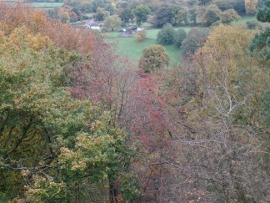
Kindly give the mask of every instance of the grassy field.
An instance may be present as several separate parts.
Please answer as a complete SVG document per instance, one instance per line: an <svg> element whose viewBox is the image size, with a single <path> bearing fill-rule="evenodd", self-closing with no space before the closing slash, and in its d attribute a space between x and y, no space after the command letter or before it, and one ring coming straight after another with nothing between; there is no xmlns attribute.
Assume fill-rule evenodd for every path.
<svg viewBox="0 0 270 203"><path fill-rule="evenodd" d="M127 56L130 60L136 63L137 63L142 55L142 51L143 49L155 44L158 44L156 40L158 32L161 30L159 29L149 29L151 30L147 30L147 34L146 38L143 42L139 42L136 40L136 36L129 38L124 38L120 37L121 32L110 32L105 34L108 36L105 40L108 42L115 43L117 44L117 50L116 48L117 53L123 56ZM170 46L165 46L167 52L170 58L170 64L173 65L179 65L181 62L181 50L173 45L168 45ZM191 28L192 27L185 27L184 29L188 32Z"/></svg>
<svg viewBox="0 0 270 203"><path fill-rule="evenodd" d="M31 3L34 7L39 8L48 8L61 7L65 4L61 2L55 2L57 3L51 2L34 2L32 3Z"/></svg>
<svg viewBox="0 0 270 203"><path fill-rule="evenodd" d="M135 36L130 38L125 38L119 37L120 33L111 33L107 34L110 36L106 39L106 41L117 44L117 50L116 48L117 53L121 55L121 56L125 56L135 63L137 63L142 55L142 50L152 45L157 44L156 37L155 32L156 34L156 30L149 30L146 38L144 41L140 42L137 41ZM165 46L167 52L171 60L171 64L179 64L180 62L180 49L175 48L173 45L169 45L171 46ZM152 37L155 36L155 38Z"/></svg>
<svg viewBox="0 0 270 203"><path fill-rule="evenodd" d="M256 16L255 15L249 16L250 15L246 16L242 16L240 20L238 20L238 23L246 23L247 21L251 21L256 20Z"/></svg>
<svg viewBox="0 0 270 203"><path fill-rule="evenodd" d="M136 36L129 38L124 38L120 37L121 32L109 32L104 35L108 36L105 40L111 43L115 43L117 44L117 48L116 49L117 53L123 56L127 56L130 60L136 63L138 63L139 60L142 55L142 51L143 49L155 44L158 44L156 40L158 32L160 31L160 29L154 28L151 24L147 23L145 23L141 26L147 28L147 34L146 38L143 42L139 42L136 40ZM165 46L167 52L170 58L170 64L173 65L179 65L181 62L181 50L173 45L168 45L170 46ZM256 19L255 15L251 16L247 15L249 16L242 16L241 19L235 24L242 23L240 24L245 23L248 21L256 20ZM189 30L193 27L182 27L188 34ZM175 30L179 29L176 26Z"/></svg>
<svg viewBox="0 0 270 203"><path fill-rule="evenodd" d="M147 33L146 39L142 42L137 41L135 36L131 38L124 38L120 37L121 32L110 32L105 34L109 36L105 40L112 43L117 42L117 50L116 48L117 53L123 56L126 56L131 60L135 62L139 62L138 61L142 55L142 51L143 49L155 44L158 44L156 40L158 33L161 29L153 28L151 24L145 23L141 26L148 28ZM179 65L181 62L181 50L172 45L168 45L170 46L165 46L167 52L170 58L171 64L172 65ZM256 20L256 19L255 15L251 16L242 16L240 20L236 23L245 23L248 21ZM193 27L182 27L188 34L189 30ZM175 28L176 31L179 28Z"/></svg>

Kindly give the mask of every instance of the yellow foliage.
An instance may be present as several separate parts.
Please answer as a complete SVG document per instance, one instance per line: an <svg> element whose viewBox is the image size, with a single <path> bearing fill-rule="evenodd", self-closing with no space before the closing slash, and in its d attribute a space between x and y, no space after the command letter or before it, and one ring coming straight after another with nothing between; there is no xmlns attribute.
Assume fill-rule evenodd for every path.
<svg viewBox="0 0 270 203"><path fill-rule="evenodd" d="M258 2L258 0L245 0L245 5L246 13L248 14L252 14L256 13Z"/></svg>
<svg viewBox="0 0 270 203"><path fill-rule="evenodd" d="M220 25L220 26L213 28L203 48L196 53L196 57L198 61L197 65L201 66L201 74L208 78L206 80L209 86L215 86L226 78L228 84L232 84L233 82L237 81L239 67L246 67L250 66L250 64L255 62L253 58L248 57L248 46L250 42L256 33L255 31L247 30L241 27L236 27L225 25Z"/></svg>
<svg viewBox="0 0 270 203"><path fill-rule="evenodd" d="M253 124L256 122L257 116L257 104L261 97L261 92L268 90L267 85L269 82L268 75L264 73L263 65L258 57L254 54L250 53L248 47L256 32L248 30L242 27L236 27L225 25L220 25L220 26L213 28L203 48L196 52L194 59L194 64L197 69L200 70L200 75L197 82L201 89L200 94L200 98L198 105L206 104L200 110L200 117L208 116L210 114L218 116L222 115L226 117L235 113L236 109L242 109L242 114L245 117L249 117ZM188 113L195 117L198 112ZM192 111L192 103L190 103L191 109ZM244 106L249 106L249 108L244 108Z"/></svg>

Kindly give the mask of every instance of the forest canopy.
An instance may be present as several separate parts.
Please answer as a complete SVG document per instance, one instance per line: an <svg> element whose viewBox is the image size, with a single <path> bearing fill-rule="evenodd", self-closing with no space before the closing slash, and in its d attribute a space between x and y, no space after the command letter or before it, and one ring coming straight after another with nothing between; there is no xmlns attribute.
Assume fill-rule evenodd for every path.
<svg viewBox="0 0 270 203"><path fill-rule="evenodd" d="M175 6L173 1L169 1L164 6L158 1L145 1L145 6L137 1L123 1L108 5L106 1L95 1L87 2L65 1L73 6L80 6L80 12L97 11L102 15L104 9L111 13L105 22L108 29L118 28L121 20L128 22L135 18L138 24L145 23L150 14L158 27L165 25L159 34L157 43L166 44L167 36L171 39L170 43L183 52L180 65L171 66L165 47L157 44L144 49L140 61L132 62L127 58L118 54L115 44L107 42L103 33L85 27L73 26L61 19L52 19L44 10L36 9L26 4L8 4L0 1L0 186L0 202L14 203L57 202L108 202L112 203L141 202L269 202L270 187L269 90L270 85L269 58L269 28L265 27L250 29L245 25L232 23L239 18L243 4L252 14L260 3L256 1L228 1L228 6L219 1L191 1L183 1L183 7ZM257 19L263 22L268 22L270 0L266 1L264 7L258 10ZM173 25L185 25L189 23L212 27L207 28L195 27L188 32L181 28L175 31ZM200 6L197 11L188 12L185 8L194 5ZM122 9L121 16L117 18L116 7ZM113 20L117 19L117 25L110 27ZM78 12L73 7L68 14ZM165 11L170 14L169 18L162 15ZM137 40L136 43L144 43L146 40ZM194 18L191 14L200 16Z"/></svg>

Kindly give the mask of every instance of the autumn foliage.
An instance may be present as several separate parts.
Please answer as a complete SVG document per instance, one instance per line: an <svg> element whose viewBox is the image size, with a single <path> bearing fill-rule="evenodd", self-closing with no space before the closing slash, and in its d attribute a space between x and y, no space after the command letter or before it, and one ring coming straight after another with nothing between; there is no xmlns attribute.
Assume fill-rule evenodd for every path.
<svg viewBox="0 0 270 203"><path fill-rule="evenodd" d="M1 29L5 35L10 35L13 30L21 26L25 26L29 29L29 33L34 34L38 34L42 36L46 36L50 38L54 44L59 47L62 47L69 51L76 51L80 53L84 54L88 52L92 49L92 42L98 38L98 35L94 34L89 34L90 30L74 29L69 26L69 25L61 23L60 21L48 19L44 12L45 11L35 10L31 7L24 4L7 4L3 2L0 2L0 10L1 14L0 21Z"/></svg>
<svg viewBox="0 0 270 203"><path fill-rule="evenodd" d="M139 64L133 64L128 59L117 54L114 44L104 42L100 34L93 31L73 27L48 18L45 13L25 5L0 3L0 10L0 154L0 202L108 202L112 203L141 202L269 202L269 171L270 167L269 150L269 62L256 53L257 43L253 44L251 53L248 46L253 39L260 39L256 31L234 26L224 25L216 26L209 31L192 29L181 45L186 54L180 67L170 67L168 56L162 46L158 45L145 49Z"/></svg>

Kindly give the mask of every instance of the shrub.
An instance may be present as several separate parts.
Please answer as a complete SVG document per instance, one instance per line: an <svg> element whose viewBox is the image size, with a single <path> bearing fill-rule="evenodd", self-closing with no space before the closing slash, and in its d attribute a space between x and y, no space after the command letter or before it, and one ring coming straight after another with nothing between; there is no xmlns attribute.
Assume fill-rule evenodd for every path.
<svg viewBox="0 0 270 203"><path fill-rule="evenodd" d="M174 40L175 31L171 24L167 24L169 23L165 24L158 34L157 37L157 41L162 45L168 45L173 44Z"/></svg>
<svg viewBox="0 0 270 203"><path fill-rule="evenodd" d="M246 24L247 28L251 30L258 29L262 29L262 28L261 24L257 21L253 20L254 21L247 21Z"/></svg>
<svg viewBox="0 0 270 203"><path fill-rule="evenodd" d="M193 54L201 47L202 47L209 33L209 29L204 29L200 30L196 28L192 28L188 33L186 38L184 39L180 48L183 50L184 55Z"/></svg>
<svg viewBox="0 0 270 203"><path fill-rule="evenodd" d="M215 5L211 5L213 6L209 6L206 11L205 16L205 18L206 26L210 26L214 23L220 20L221 16L221 10Z"/></svg>
<svg viewBox="0 0 270 203"><path fill-rule="evenodd" d="M143 42L147 34L147 32L144 28L144 30L137 32L137 33L136 37L137 41L141 42L142 40Z"/></svg>
<svg viewBox="0 0 270 203"><path fill-rule="evenodd" d="M181 45L183 40L185 39L187 34L185 30L182 28L178 29L175 33L174 38L174 44L175 46L180 48Z"/></svg>
<svg viewBox="0 0 270 203"><path fill-rule="evenodd" d="M238 14L234 9L229 9L225 11L221 14L221 22L224 24L229 24L234 21L239 20L241 18Z"/></svg>
<svg viewBox="0 0 270 203"><path fill-rule="evenodd" d="M163 68L167 66L169 63L169 57L164 47L160 45L153 45L149 47L144 49L143 51L143 55L140 60L139 63L139 67L145 71L146 72L151 72L157 69Z"/></svg>

